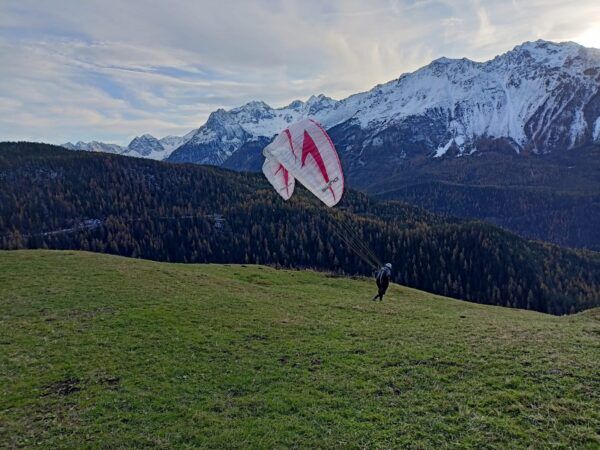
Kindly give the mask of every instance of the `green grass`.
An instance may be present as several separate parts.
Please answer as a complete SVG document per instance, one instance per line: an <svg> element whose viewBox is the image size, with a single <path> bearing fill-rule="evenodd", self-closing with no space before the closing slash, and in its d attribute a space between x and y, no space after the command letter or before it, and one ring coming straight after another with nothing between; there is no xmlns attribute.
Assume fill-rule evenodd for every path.
<svg viewBox="0 0 600 450"><path fill-rule="evenodd" d="M80 448L84 447L125 448L151 446L166 448L196 447L215 448L448 448L598 448L600 444L600 313L597 309L566 318L457 301L394 285L382 304L368 301L374 293L372 280L336 278L314 272L278 270L262 266L184 265L160 263L78 252L20 251L0 253L0 447Z"/></svg>

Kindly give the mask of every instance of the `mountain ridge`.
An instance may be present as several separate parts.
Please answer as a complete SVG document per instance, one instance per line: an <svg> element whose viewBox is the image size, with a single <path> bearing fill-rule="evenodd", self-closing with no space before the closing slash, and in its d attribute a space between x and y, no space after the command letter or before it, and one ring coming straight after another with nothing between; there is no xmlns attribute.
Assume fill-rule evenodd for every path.
<svg viewBox="0 0 600 450"><path fill-rule="evenodd" d="M271 137L290 123L309 114L328 128L341 127L350 135L355 127L364 134L357 143L356 136L337 137L334 141L342 157L358 165L366 163L362 156L365 150L394 153L400 160L424 154L429 157L440 157L454 147L458 155L472 154L492 142L497 146L505 146L516 152L544 153L596 142L600 137L600 96L597 91L600 78L600 51L586 48L574 43L557 44L544 41L537 41L523 44L486 62L476 62L466 59L440 58L415 71L361 93L336 101L323 96L311 97L304 108L266 108L264 102L258 109L255 102L230 110L228 119L250 134L248 140L258 137ZM221 164L222 154L216 161L204 156L198 161L186 154L193 146L191 142L171 154L171 161ZM225 149L229 157L244 144L243 139L236 148ZM563 99L571 104L570 108L556 106ZM577 94L569 95L574 88ZM208 121L205 127L211 129Z"/></svg>
<svg viewBox="0 0 600 450"><path fill-rule="evenodd" d="M401 74L398 78L338 101L321 94L312 96L305 102L295 100L286 106L274 108L262 101L253 101L229 110L219 109L211 113L206 123L188 134L189 139L185 140L166 157L169 161L221 165L246 143L261 138L271 138L292 122L310 115L328 128L343 125L347 131L357 125L366 132L366 139L354 145L346 139L336 143L339 151L348 159L365 162L360 158L365 149L404 146L405 150L394 148L400 160L422 152L431 157L441 157L454 148L454 154L463 155L471 154L492 143L519 152L545 153L600 141L600 50L581 46L572 42L557 43L540 40L521 44L483 63L466 59L439 58L413 72Z"/></svg>
<svg viewBox="0 0 600 450"><path fill-rule="evenodd" d="M168 135L159 139L148 133L134 137L126 147L116 144L112 144L96 141L88 141L90 142L79 141L75 143L68 142L60 145L70 150L79 151L101 152L158 160L164 160L177 148L185 143L194 133L189 133L183 136L178 136Z"/></svg>

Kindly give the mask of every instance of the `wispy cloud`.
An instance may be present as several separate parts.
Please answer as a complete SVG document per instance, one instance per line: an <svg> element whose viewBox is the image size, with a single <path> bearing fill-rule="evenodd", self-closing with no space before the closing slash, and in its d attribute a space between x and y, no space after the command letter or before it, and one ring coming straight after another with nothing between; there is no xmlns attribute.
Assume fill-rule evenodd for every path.
<svg viewBox="0 0 600 450"><path fill-rule="evenodd" d="M0 5L0 139L28 139L55 142L92 138L122 143L145 131L158 135L184 133L203 123L212 110L237 106L257 98L277 106L320 92L338 98L363 90L417 68L440 56L467 57L478 60L488 59L524 41L540 38L559 40L573 39L595 26L600 7L596 0L569 1L559 0L502 1L466 0L392 0L323 2L316 0L209 1L159 0L126 1L104 0L39 2L34 0L3 0Z"/></svg>

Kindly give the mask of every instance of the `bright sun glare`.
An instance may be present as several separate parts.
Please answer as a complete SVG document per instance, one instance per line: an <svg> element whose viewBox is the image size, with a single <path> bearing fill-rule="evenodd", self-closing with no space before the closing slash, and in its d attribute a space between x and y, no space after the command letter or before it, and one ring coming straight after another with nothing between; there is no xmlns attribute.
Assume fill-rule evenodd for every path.
<svg viewBox="0 0 600 450"><path fill-rule="evenodd" d="M600 25L596 25L591 28L589 28L585 31L576 37L574 40L584 46L589 47L600 48Z"/></svg>

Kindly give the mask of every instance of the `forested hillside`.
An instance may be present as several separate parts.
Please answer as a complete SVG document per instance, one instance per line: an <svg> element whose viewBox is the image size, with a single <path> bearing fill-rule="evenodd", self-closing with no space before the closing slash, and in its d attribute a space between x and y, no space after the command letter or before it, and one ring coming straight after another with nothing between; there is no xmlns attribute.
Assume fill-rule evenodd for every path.
<svg viewBox="0 0 600 450"><path fill-rule="evenodd" d="M392 159L393 146L367 150L355 159L341 151L346 180L351 187L382 199L402 201L434 212L467 219L481 220L500 226L527 238L543 240L565 246L600 250L600 233L597 228L600 221L600 147L595 145L549 154L520 154L492 145L473 155L460 157L450 153L443 158L417 157L410 160ZM262 149L269 141L259 140L244 145L222 165L230 169L261 172L263 158ZM348 130L335 127L329 132L340 150ZM365 165L365 160L370 161L371 165Z"/></svg>
<svg viewBox="0 0 600 450"><path fill-rule="evenodd" d="M567 246L600 250L600 146L589 146L568 151L544 155L519 155L490 150L468 158L447 158L431 161L414 161L392 169L385 169L362 180L354 180L353 186L384 199L397 199L436 212L464 218L477 219L501 226L528 238L544 240Z"/></svg>
<svg viewBox="0 0 600 450"><path fill-rule="evenodd" d="M354 228L357 240L364 241L382 261L391 261L394 265L395 281L412 287L467 300L560 314L572 312L600 305L600 255L594 252L576 251L525 240L503 230L482 223L447 220L401 203L376 201L362 194L349 192L338 209L327 209L302 190L288 203L283 202L260 175L238 173L212 167L168 164L113 155L73 152L49 145L25 143L2 143L0 149L0 247L5 249L30 248L81 249L156 260L184 262L260 263L292 267L309 267L350 274L371 274L371 268L347 248L339 236L341 222Z"/></svg>

